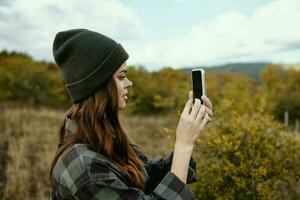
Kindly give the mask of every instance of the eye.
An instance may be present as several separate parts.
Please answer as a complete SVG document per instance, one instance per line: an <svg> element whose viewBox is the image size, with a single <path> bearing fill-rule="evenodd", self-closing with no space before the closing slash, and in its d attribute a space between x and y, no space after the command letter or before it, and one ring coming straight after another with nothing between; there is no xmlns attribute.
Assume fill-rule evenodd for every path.
<svg viewBox="0 0 300 200"><path fill-rule="evenodd" d="M126 76L120 76L121 81L122 80L126 78Z"/></svg>

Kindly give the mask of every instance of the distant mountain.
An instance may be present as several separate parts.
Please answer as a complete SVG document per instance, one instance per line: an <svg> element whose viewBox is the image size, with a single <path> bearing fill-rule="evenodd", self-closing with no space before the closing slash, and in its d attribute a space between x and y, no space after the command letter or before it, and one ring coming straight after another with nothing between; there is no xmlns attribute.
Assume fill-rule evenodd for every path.
<svg viewBox="0 0 300 200"><path fill-rule="evenodd" d="M272 63L260 62L256 62L258 63L232 63L218 66L212 67L202 67L207 71L227 71L227 72L243 74L250 76L257 79L259 78L260 71L268 65ZM194 68L183 68L179 70L189 72Z"/></svg>

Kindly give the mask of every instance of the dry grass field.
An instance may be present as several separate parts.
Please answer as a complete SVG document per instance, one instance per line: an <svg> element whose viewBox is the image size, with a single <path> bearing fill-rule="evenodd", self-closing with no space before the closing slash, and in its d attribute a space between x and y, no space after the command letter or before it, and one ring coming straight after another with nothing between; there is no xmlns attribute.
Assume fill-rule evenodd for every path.
<svg viewBox="0 0 300 200"><path fill-rule="evenodd" d="M11 199L21 200L32 199L49 199L49 181L48 177L50 165L57 146L58 131L64 117L64 111L60 110L54 110L43 108L38 108L6 106L0 106L0 134L1 138L0 143L0 199L10 200ZM165 133L161 131L164 128L176 129L177 117L150 117L128 116L121 112L121 121L130 137L139 145L149 157L164 156L171 151L172 139L168 137Z"/></svg>

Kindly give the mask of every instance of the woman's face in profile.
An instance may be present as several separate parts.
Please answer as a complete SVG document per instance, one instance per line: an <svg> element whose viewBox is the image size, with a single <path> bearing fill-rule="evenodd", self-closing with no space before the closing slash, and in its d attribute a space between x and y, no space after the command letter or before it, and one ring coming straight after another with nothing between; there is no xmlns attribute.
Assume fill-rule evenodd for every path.
<svg viewBox="0 0 300 200"><path fill-rule="evenodd" d="M118 108L121 109L125 108L126 106L126 102L128 98L127 94L128 92L128 88L132 87L132 82L128 80L128 79L126 76L127 69L127 65L126 60L118 69L113 75L113 77L115 81L117 86L118 96Z"/></svg>

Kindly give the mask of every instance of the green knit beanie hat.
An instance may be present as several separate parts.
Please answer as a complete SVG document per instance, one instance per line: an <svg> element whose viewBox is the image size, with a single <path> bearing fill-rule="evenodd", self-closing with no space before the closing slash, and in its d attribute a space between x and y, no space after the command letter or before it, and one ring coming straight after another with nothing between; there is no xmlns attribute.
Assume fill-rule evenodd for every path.
<svg viewBox="0 0 300 200"><path fill-rule="evenodd" d="M127 60L129 56L123 47L118 43L112 39L102 34L85 29L73 29L71 30L63 31L56 34L53 45L53 53L55 61L62 71L63 77L65 81L67 89L70 95L72 102L76 103L90 96L105 83L122 64Z"/></svg>

